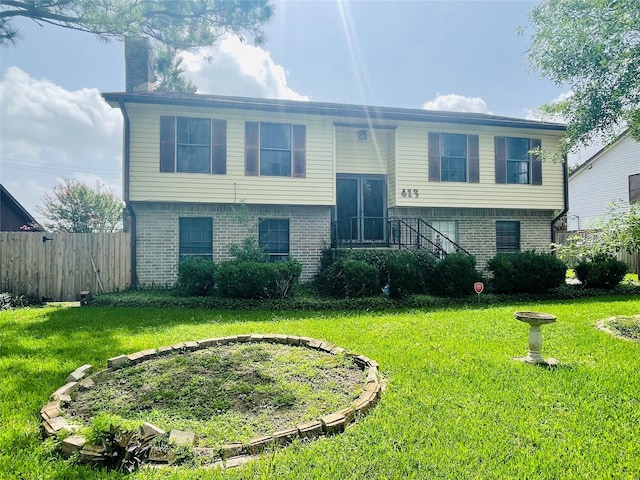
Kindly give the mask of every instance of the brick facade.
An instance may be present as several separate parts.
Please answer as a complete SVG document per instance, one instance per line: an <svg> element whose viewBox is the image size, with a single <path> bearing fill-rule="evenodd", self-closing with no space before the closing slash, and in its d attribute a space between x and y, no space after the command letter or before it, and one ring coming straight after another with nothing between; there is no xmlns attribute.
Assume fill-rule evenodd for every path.
<svg viewBox="0 0 640 480"><path fill-rule="evenodd" d="M303 267L301 281L310 281L318 269L321 251L330 246L331 206L278 206L166 203L135 203L134 207L136 214L137 236L137 271L138 283L143 286L176 284L179 255L179 217L209 217L213 219L213 260L218 262L230 259L229 246L233 243L239 243L248 237L258 238L258 219L263 218L288 218L290 222L290 256L300 261ZM547 253L551 241L550 224L554 217L554 212L529 210L419 208L391 208L388 217L419 217L427 221L457 221L458 235L457 243L476 257L479 271L484 268L487 261L496 254L496 220L520 221L520 251L533 250Z"/></svg>
<svg viewBox="0 0 640 480"><path fill-rule="evenodd" d="M229 246L233 243L239 243L248 237L258 238L258 218L288 218L290 222L290 256L301 262L303 268L301 277L301 281L310 281L318 268L321 251L330 245L331 206L277 206L168 203L133 203L136 216L137 264L137 280L139 285L147 286L156 285L172 285L176 283L179 257L179 217L209 217L213 219L213 260L218 262L230 259Z"/></svg>
<svg viewBox="0 0 640 480"><path fill-rule="evenodd" d="M538 252L548 252L551 241L551 221L555 218L554 211L526 210L492 209L415 208L392 208L389 212L389 217L418 217L428 221L436 220L451 221L457 221L458 229L458 244L476 257L478 270L482 270L486 264L496 253L496 221L520 221L520 251L536 250Z"/></svg>

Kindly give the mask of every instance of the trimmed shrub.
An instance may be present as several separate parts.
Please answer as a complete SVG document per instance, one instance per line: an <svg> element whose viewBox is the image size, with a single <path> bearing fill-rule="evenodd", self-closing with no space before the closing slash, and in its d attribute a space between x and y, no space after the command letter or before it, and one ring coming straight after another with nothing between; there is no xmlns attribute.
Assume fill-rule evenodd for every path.
<svg viewBox="0 0 640 480"><path fill-rule="evenodd" d="M316 277L316 285L319 291L329 293L333 291L332 280L327 277L329 270L334 263L339 261L356 260L372 265L376 268L379 287L390 283L390 295L396 298L415 293L428 293L432 282L434 266L437 260L429 251L421 249L404 250L368 249L341 249L335 250L326 248L322 253L319 272Z"/></svg>
<svg viewBox="0 0 640 480"><path fill-rule="evenodd" d="M493 275L491 285L495 293L541 293L550 289L558 287L565 284L566 264L551 254L540 254L532 251L513 253L499 253L487 263L487 268Z"/></svg>
<svg viewBox="0 0 640 480"><path fill-rule="evenodd" d="M436 260L430 253L424 250L403 250L405 251L394 252L387 256L386 269L388 273L388 277L390 296L394 298L401 298L411 294L423 294L429 291L433 278Z"/></svg>
<svg viewBox="0 0 640 480"><path fill-rule="evenodd" d="M377 272L375 267L361 260L337 260L327 269L320 282L324 292L339 298L353 298L371 296L379 293L379 284Z"/></svg>
<svg viewBox="0 0 640 480"><path fill-rule="evenodd" d="M215 282L215 277L216 265L212 260L199 257L187 257L180 262L178 266L178 275L177 286L185 295L192 296L204 296L209 294L214 286Z"/></svg>
<svg viewBox="0 0 640 480"><path fill-rule="evenodd" d="M476 260L474 256L457 253L451 253L444 259L436 264L434 271L434 281L432 285L433 291L439 295L455 297L461 297L473 294L473 284L481 278L476 269Z"/></svg>
<svg viewBox="0 0 640 480"><path fill-rule="evenodd" d="M259 262L229 261L220 263L216 275L216 281L220 295L224 297L236 299L281 299L289 297L299 279L302 268L300 263L295 259L284 262L267 263Z"/></svg>
<svg viewBox="0 0 640 480"><path fill-rule="evenodd" d="M593 288L612 289L621 282L627 272L627 268L626 264L610 256L600 255L589 261L584 261L578 264L575 268L575 274L585 288Z"/></svg>

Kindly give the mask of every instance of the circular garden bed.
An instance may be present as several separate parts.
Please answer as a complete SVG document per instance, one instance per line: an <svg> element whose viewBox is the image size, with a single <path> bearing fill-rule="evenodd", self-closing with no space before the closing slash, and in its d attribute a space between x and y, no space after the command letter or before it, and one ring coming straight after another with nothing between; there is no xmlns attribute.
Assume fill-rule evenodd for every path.
<svg viewBox="0 0 640 480"><path fill-rule="evenodd" d="M176 464L188 462L234 466L269 448L287 444L298 438L312 438L341 432L378 402L381 387L377 363L367 357L350 353L328 342L305 337L255 334L200 340L109 358L106 369L87 375L92 366L84 365L67 377L67 383L52 394L51 399L41 410L44 435L59 435L62 439L63 456L79 455L80 459L127 471L137 468L143 463Z"/></svg>

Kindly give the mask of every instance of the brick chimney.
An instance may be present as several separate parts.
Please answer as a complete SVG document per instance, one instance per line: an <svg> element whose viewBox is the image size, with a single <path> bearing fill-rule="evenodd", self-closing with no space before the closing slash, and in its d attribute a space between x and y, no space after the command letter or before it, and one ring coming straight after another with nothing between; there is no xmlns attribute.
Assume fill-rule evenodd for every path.
<svg viewBox="0 0 640 480"><path fill-rule="evenodd" d="M144 37L126 37L124 47L125 55L126 89L126 93L145 92L149 92L153 90L154 73L153 62L153 52L148 38Z"/></svg>

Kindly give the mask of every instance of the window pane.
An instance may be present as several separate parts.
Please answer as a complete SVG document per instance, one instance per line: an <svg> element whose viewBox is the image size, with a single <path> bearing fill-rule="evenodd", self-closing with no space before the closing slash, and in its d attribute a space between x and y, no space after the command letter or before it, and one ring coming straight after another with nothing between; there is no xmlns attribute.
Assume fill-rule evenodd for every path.
<svg viewBox="0 0 640 480"><path fill-rule="evenodd" d="M520 251L520 222L514 221L496 221L496 249L497 253L503 253L516 252Z"/></svg>
<svg viewBox="0 0 640 480"><path fill-rule="evenodd" d="M530 140L527 138L518 138L506 137L506 152L507 160L515 160L528 161L529 157L530 144Z"/></svg>
<svg viewBox="0 0 640 480"><path fill-rule="evenodd" d="M507 183L518 184L529 184L529 161L507 161Z"/></svg>
<svg viewBox="0 0 640 480"><path fill-rule="evenodd" d="M177 166L176 170L180 172L203 173L210 173L211 153L211 119L177 117Z"/></svg>
<svg viewBox="0 0 640 480"><path fill-rule="evenodd" d="M260 175L271 176L291 176L291 156L290 151L268 150L262 150L260 160Z"/></svg>
<svg viewBox="0 0 640 480"><path fill-rule="evenodd" d="M210 173L210 147L178 145L177 154L177 172L204 173Z"/></svg>
<svg viewBox="0 0 640 480"><path fill-rule="evenodd" d="M207 258L212 258L212 218L189 217L179 218L179 254L181 259L188 256L201 256Z"/></svg>
<svg viewBox="0 0 640 480"><path fill-rule="evenodd" d="M467 139L466 135L460 134L441 134L441 181L462 182L467 182L467 153L466 149Z"/></svg>
<svg viewBox="0 0 640 480"><path fill-rule="evenodd" d="M291 148L291 125L289 124L261 123L260 139L261 143L261 148L273 149L290 150Z"/></svg>
<svg viewBox="0 0 640 480"><path fill-rule="evenodd" d="M433 231L432 233L434 237L432 241L447 253L452 253L455 251L455 247L452 242L458 243L458 234L457 221L432 221L430 225L442 235L439 235Z"/></svg>
<svg viewBox="0 0 640 480"><path fill-rule="evenodd" d="M260 123L260 175L269 176L291 176L291 164L292 160L291 151L291 124Z"/></svg>
<svg viewBox="0 0 640 480"><path fill-rule="evenodd" d="M278 261L287 260L289 255L289 219L261 219L259 222L259 245L266 251L270 258L270 261Z"/></svg>

